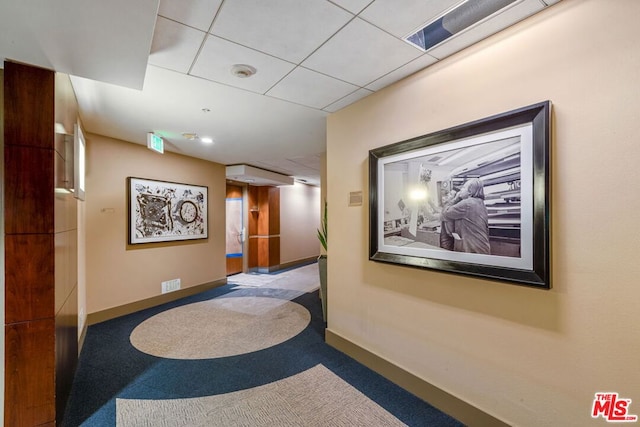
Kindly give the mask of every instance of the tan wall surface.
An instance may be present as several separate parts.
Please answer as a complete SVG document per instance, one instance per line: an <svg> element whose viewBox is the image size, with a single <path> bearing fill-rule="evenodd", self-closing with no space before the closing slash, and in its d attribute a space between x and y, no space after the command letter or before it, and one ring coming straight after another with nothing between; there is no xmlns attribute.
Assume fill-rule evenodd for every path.
<svg viewBox="0 0 640 427"><path fill-rule="evenodd" d="M143 146L90 134L87 136L86 223L86 256L87 312L92 313L153 297L161 294L161 281L180 278L182 289L225 278L225 169L223 165L169 153L162 155L152 152ZM129 176L198 185L208 186L209 205L208 240L147 244L127 246L127 180Z"/></svg>
<svg viewBox="0 0 640 427"><path fill-rule="evenodd" d="M328 117L327 152L331 239L329 247L329 330L514 426L568 426L605 425L604 420L590 418L594 392L613 391L633 400L630 413L640 414L640 309L639 263L640 235L637 227L640 197L635 185L640 179L640 146L637 128L640 121L640 51L638 47L640 2L633 0L565 0L538 15ZM551 218L552 224L552 290L549 291L368 261L368 209L347 208L348 191L368 188L368 150L542 101L553 101Z"/></svg>
<svg viewBox="0 0 640 427"><path fill-rule="evenodd" d="M0 164L4 165L4 69L0 68ZM0 185L0 235L4 236L4 176ZM5 319L5 286L4 273L0 277L0 319ZM3 328L2 337L0 341L0 366L5 366L5 334ZM5 254L4 237L0 240L0 266L3 272L5 266L4 262ZM4 404L0 404L0 423L4 424ZM5 377L4 368L0 372L0 380L3 385ZM4 385L0 390L0 401L4 402Z"/></svg>
<svg viewBox="0 0 640 427"><path fill-rule="evenodd" d="M320 224L320 188L297 183L290 186L280 186L280 264L284 264L319 256L319 244L316 231Z"/></svg>

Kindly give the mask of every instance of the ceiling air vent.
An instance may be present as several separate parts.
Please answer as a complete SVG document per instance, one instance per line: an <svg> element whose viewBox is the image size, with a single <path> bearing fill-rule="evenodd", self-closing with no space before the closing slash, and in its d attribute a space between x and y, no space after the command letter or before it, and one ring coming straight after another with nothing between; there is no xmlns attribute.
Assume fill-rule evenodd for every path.
<svg viewBox="0 0 640 427"><path fill-rule="evenodd" d="M417 31L405 38L407 41L425 51L433 47L488 17L493 14L517 1L518 0L466 0L446 12L441 16L427 24Z"/></svg>

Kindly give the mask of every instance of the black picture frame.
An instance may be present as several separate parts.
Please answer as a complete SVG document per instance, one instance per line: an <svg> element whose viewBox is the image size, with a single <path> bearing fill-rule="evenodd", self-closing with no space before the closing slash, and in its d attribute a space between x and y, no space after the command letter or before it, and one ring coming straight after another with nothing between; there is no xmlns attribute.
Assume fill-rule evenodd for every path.
<svg viewBox="0 0 640 427"><path fill-rule="evenodd" d="M189 240L200 240L208 238L208 187L133 177L127 177L128 230L128 243L132 245L163 242L171 242Z"/></svg>
<svg viewBox="0 0 640 427"><path fill-rule="evenodd" d="M546 289L550 289L550 143L551 101L539 103L425 135L369 150L369 260L473 276ZM468 189L477 197L461 204L461 197ZM444 200L457 194L453 201Z"/></svg>

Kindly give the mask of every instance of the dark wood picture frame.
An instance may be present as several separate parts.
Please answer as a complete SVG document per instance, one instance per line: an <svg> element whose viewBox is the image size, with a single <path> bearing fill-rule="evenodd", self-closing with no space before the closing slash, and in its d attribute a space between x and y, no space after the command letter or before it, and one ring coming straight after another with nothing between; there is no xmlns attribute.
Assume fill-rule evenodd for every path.
<svg viewBox="0 0 640 427"><path fill-rule="evenodd" d="M547 289L551 288L550 277L550 137L551 103L546 101L369 151L369 213L370 219L369 260L473 276ZM467 189L478 187L482 190L477 192L477 213L467 210L467 218L451 219L454 211L452 204L460 203L460 196L469 194ZM458 205L457 214L462 215L464 205ZM459 196L453 200L444 199L455 194ZM481 242L474 246L475 239Z"/></svg>

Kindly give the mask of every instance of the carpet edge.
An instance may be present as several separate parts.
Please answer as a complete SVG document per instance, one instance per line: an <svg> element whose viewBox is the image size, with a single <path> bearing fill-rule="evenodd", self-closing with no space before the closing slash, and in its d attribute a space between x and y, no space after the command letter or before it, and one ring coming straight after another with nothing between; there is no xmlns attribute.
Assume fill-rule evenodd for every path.
<svg viewBox="0 0 640 427"><path fill-rule="evenodd" d="M225 278L182 289L168 293L163 294L119 306L88 314L86 324L88 326L103 322L109 320L163 304L201 293L227 284L227 278Z"/></svg>
<svg viewBox="0 0 640 427"><path fill-rule="evenodd" d="M342 352L428 403L443 412L453 417L468 426L491 427L506 427L510 425L437 387L347 339L327 328L325 332L325 340L328 345Z"/></svg>

